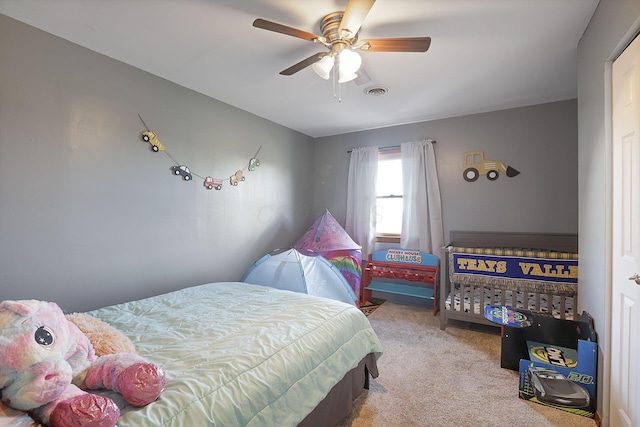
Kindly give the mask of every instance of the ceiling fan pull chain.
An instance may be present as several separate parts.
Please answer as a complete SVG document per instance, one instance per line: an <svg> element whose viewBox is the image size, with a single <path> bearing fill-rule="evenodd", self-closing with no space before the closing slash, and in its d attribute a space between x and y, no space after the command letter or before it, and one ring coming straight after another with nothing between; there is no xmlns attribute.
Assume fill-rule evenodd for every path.
<svg viewBox="0 0 640 427"><path fill-rule="evenodd" d="M337 99L340 104L342 100L341 91L341 86L339 75L340 77L340 55L336 55L335 64L333 71L334 96L335 99L337 97Z"/></svg>
<svg viewBox="0 0 640 427"><path fill-rule="evenodd" d="M334 66L331 71L333 99L338 98L338 92L339 88L338 79L338 74L337 70L339 65L338 59L334 62Z"/></svg>

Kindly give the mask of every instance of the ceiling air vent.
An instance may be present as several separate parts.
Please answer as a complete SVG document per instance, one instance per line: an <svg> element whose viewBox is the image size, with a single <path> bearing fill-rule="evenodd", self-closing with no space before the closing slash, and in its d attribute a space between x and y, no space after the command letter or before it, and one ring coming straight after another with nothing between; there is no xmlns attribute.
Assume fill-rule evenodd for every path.
<svg viewBox="0 0 640 427"><path fill-rule="evenodd" d="M386 94L389 92L389 88L385 86L373 86L366 89L365 88L365 93L370 96L381 96Z"/></svg>

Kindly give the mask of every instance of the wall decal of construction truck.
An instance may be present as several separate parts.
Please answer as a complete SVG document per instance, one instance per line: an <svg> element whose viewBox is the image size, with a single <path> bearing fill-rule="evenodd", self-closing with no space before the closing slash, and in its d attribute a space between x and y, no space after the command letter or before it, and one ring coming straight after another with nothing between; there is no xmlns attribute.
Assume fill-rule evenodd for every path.
<svg viewBox="0 0 640 427"><path fill-rule="evenodd" d="M517 176L520 172L510 166L506 166L502 161L488 160L484 158L484 152L480 151L464 152L464 167L463 178L468 182L475 182L482 173L491 181L498 179L500 172L504 173L509 177Z"/></svg>

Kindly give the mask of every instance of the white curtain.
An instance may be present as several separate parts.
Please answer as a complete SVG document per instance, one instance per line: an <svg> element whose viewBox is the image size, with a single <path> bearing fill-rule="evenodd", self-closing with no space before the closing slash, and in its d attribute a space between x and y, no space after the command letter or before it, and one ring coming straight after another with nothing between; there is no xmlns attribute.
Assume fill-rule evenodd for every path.
<svg viewBox="0 0 640 427"><path fill-rule="evenodd" d="M441 249L444 245L444 233L442 219L441 201L433 142L430 140L401 143L401 153L403 176L403 217L401 237L401 247L405 249L418 250L439 256Z"/></svg>
<svg viewBox="0 0 640 427"><path fill-rule="evenodd" d="M356 243L362 246L362 259L366 260L374 250L376 234L376 193L378 157L378 147L362 147L353 149L350 156L347 189L347 205L346 230Z"/></svg>

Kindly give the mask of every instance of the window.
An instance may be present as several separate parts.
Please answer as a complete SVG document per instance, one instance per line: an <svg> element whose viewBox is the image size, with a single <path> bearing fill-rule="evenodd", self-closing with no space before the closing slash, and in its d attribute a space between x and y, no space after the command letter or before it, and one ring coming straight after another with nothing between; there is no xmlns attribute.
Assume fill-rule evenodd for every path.
<svg viewBox="0 0 640 427"><path fill-rule="evenodd" d="M394 242L399 241L402 227L403 197L402 166L400 148L395 149L381 150L378 155L377 194L376 241L382 241Z"/></svg>

